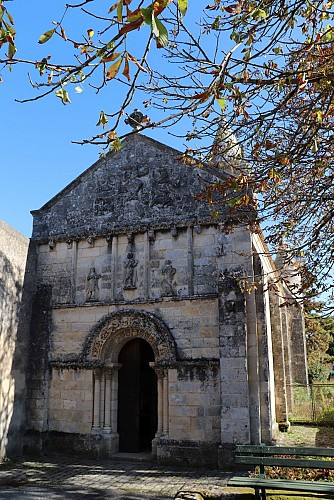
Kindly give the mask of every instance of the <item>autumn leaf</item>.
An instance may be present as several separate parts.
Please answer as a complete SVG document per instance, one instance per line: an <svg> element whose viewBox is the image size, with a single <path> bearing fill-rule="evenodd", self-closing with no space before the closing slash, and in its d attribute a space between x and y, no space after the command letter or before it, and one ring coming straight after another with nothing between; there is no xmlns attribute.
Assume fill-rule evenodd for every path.
<svg viewBox="0 0 334 500"><path fill-rule="evenodd" d="M15 45L11 43L9 43L8 46L8 58L11 60L15 54L17 49Z"/></svg>
<svg viewBox="0 0 334 500"><path fill-rule="evenodd" d="M182 15L184 16L186 13L188 6L188 0L178 0L178 6Z"/></svg>
<svg viewBox="0 0 334 500"><path fill-rule="evenodd" d="M103 110L102 112L101 110L98 122L96 125L97 126L103 125L102 126L104 130L106 124L108 123L108 119Z"/></svg>
<svg viewBox="0 0 334 500"><path fill-rule="evenodd" d="M267 15L265 11L263 9L257 8L251 13L251 17L256 20L261 19L266 19Z"/></svg>
<svg viewBox="0 0 334 500"><path fill-rule="evenodd" d="M140 20L138 19L142 19L142 16L141 9L139 8L132 12L129 11L127 15L127 21L131 23Z"/></svg>
<svg viewBox="0 0 334 500"><path fill-rule="evenodd" d="M141 17L135 21L131 23L124 24L122 28L120 29L119 34L120 35L122 35L129 32L134 30L140 27L144 21L145 20Z"/></svg>
<svg viewBox="0 0 334 500"><path fill-rule="evenodd" d="M38 41L39 44L43 44L50 40L50 39L54 34L56 30L56 28L55 28L48 31L41 35Z"/></svg>
<svg viewBox="0 0 334 500"><path fill-rule="evenodd" d="M118 1L120 2L117 2L109 9L108 14L110 13L118 7L119 3L122 3L122 0Z"/></svg>
<svg viewBox="0 0 334 500"><path fill-rule="evenodd" d="M121 57L112 64L108 69L106 73L106 79L109 80L114 79L117 74L120 68L121 64L123 60L123 57Z"/></svg>
<svg viewBox="0 0 334 500"><path fill-rule="evenodd" d="M152 26L152 19L154 16L152 7L148 7L150 8L141 8L141 13L144 20L146 24Z"/></svg>
<svg viewBox="0 0 334 500"><path fill-rule="evenodd" d="M105 62L109 62L114 60L118 58L121 54L121 53L114 52L112 53L108 56L102 58L101 61L105 63Z"/></svg>
<svg viewBox="0 0 334 500"><path fill-rule="evenodd" d="M147 70L138 62L136 58L129 53L127 53L127 57L135 64L136 64L139 69L144 72L147 72Z"/></svg>
<svg viewBox="0 0 334 500"><path fill-rule="evenodd" d="M217 102L219 105L222 111L224 111L226 107L226 100L223 98L216 98Z"/></svg>
<svg viewBox="0 0 334 500"><path fill-rule="evenodd" d="M130 75L129 64L129 60L127 56L125 59L125 61L124 68L122 74L126 77L129 82L130 80Z"/></svg>
<svg viewBox="0 0 334 500"><path fill-rule="evenodd" d="M155 36L158 48L163 48L168 45L168 32L166 28L161 22L158 18L153 17L152 26L152 30Z"/></svg>
<svg viewBox="0 0 334 500"><path fill-rule="evenodd" d="M117 138L112 141L109 149L111 150L109 151L117 152L121 150L122 144L120 139L118 138Z"/></svg>
<svg viewBox="0 0 334 500"><path fill-rule="evenodd" d="M71 102L67 91L62 87L62 88L57 90L55 93L56 96L61 99L63 104L66 105L66 103L70 103Z"/></svg>
<svg viewBox="0 0 334 500"><path fill-rule="evenodd" d="M122 22L122 10L123 4L121 0L118 4L117 9L117 18L118 22Z"/></svg>
<svg viewBox="0 0 334 500"><path fill-rule="evenodd" d="M205 102L211 95L211 92L207 90L199 94L195 94L195 95L191 97L194 99L200 99L201 102Z"/></svg>

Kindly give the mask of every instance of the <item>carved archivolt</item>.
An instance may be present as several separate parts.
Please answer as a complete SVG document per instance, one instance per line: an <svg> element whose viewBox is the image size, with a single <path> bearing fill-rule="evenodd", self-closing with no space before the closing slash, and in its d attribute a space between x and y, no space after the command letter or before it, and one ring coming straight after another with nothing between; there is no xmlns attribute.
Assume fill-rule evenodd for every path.
<svg viewBox="0 0 334 500"><path fill-rule="evenodd" d="M109 360L113 362L117 362L119 353L124 344L130 340L136 338L141 338L147 341L151 346L154 352L155 362L164 361L172 361L176 359L175 354L176 350L174 340L168 328L161 320L151 313L133 310L122 310L110 314L104 317L92 330L85 343L84 350L84 358L92 360Z"/></svg>

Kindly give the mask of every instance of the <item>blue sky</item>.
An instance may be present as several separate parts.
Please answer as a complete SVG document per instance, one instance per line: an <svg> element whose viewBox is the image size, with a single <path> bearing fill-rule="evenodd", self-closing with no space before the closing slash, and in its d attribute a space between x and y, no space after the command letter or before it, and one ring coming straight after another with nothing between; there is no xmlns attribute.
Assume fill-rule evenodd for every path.
<svg viewBox="0 0 334 500"><path fill-rule="evenodd" d="M85 84L85 91L80 94L71 94L72 104L65 106L53 95L35 102L21 104L14 100L36 96L36 92L29 84L27 67L15 66L11 73L5 68L0 69L3 81L0 85L1 119L1 180L0 219L27 236L31 236L32 222L30 211L39 208L89 166L98 159L99 149L93 146L81 146L72 144L70 140L78 140L90 137L98 132L97 123L101 109L107 109L111 102L116 106L121 97L122 90L111 85L98 96ZM38 0L27 2L14 0L5 4L14 18L17 35L18 57L38 60L52 52L52 60L56 62L63 58L62 54L55 49L52 40L44 45L38 45L37 41L40 35L53 27L52 20L59 20L62 14L65 0L55 0L48 2ZM182 142L176 140L165 131L150 131L150 136L182 150ZM74 26L78 33L85 32L87 27L94 28L94 22L82 29L79 18ZM133 108L138 107L149 114L151 110L144 110L140 100L133 103ZM130 129L122 123L120 133Z"/></svg>

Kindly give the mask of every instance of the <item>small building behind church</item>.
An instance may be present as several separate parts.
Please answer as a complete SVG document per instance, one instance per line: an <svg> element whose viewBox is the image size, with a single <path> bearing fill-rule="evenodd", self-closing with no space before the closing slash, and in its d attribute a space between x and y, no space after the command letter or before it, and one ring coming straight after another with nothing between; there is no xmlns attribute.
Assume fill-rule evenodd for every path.
<svg viewBox="0 0 334 500"><path fill-rule="evenodd" d="M224 209L219 219L212 219L209 205L194 199L209 183L224 177L224 172L212 168L181 165L179 152L138 133L125 139L119 152L109 153L94 164L41 208L32 212L34 220L30 251L30 285L34 290L30 325L25 434L25 452L63 451L101 458L124 452L149 451L159 464L202 465L225 468L230 462L235 443L271 443L280 425L287 426L292 382L307 383L307 374L302 309L297 302L289 308L282 307L284 292L277 283L275 266L251 211L240 212L231 229L231 215Z"/></svg>

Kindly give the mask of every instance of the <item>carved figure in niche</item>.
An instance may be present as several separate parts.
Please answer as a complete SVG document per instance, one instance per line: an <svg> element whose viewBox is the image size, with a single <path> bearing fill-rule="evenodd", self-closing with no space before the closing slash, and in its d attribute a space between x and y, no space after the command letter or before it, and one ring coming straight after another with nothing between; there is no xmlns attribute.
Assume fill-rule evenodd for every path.
<svg viewBox="0 0 334 500"><path fill-rule="evenodd" d="M133 251L129 251L127 254L127 258L124 263L124 289L134 289L136 288L137 276L136 267L138 263L138 262L134 257Z"/></svg>
<svg viewBox="0 0 334 500"><path fill-rule="evenodd" d="M175 296L176 294L176 288L177 284L173 281L176 270L172 265L172 264L171 260L166 260L164 265L161 270L162 276L161 283L161 287L162 295L165 296Z"/></svg>
<svg viewBox="0 0 334 500"><path fill-rule="evenodd" d="M86 301L93 301L98 299L98 292L99 290L98 281L101 277L101 275L97 274L95 268L96 267L91 267L86 279Z"/></svg>

